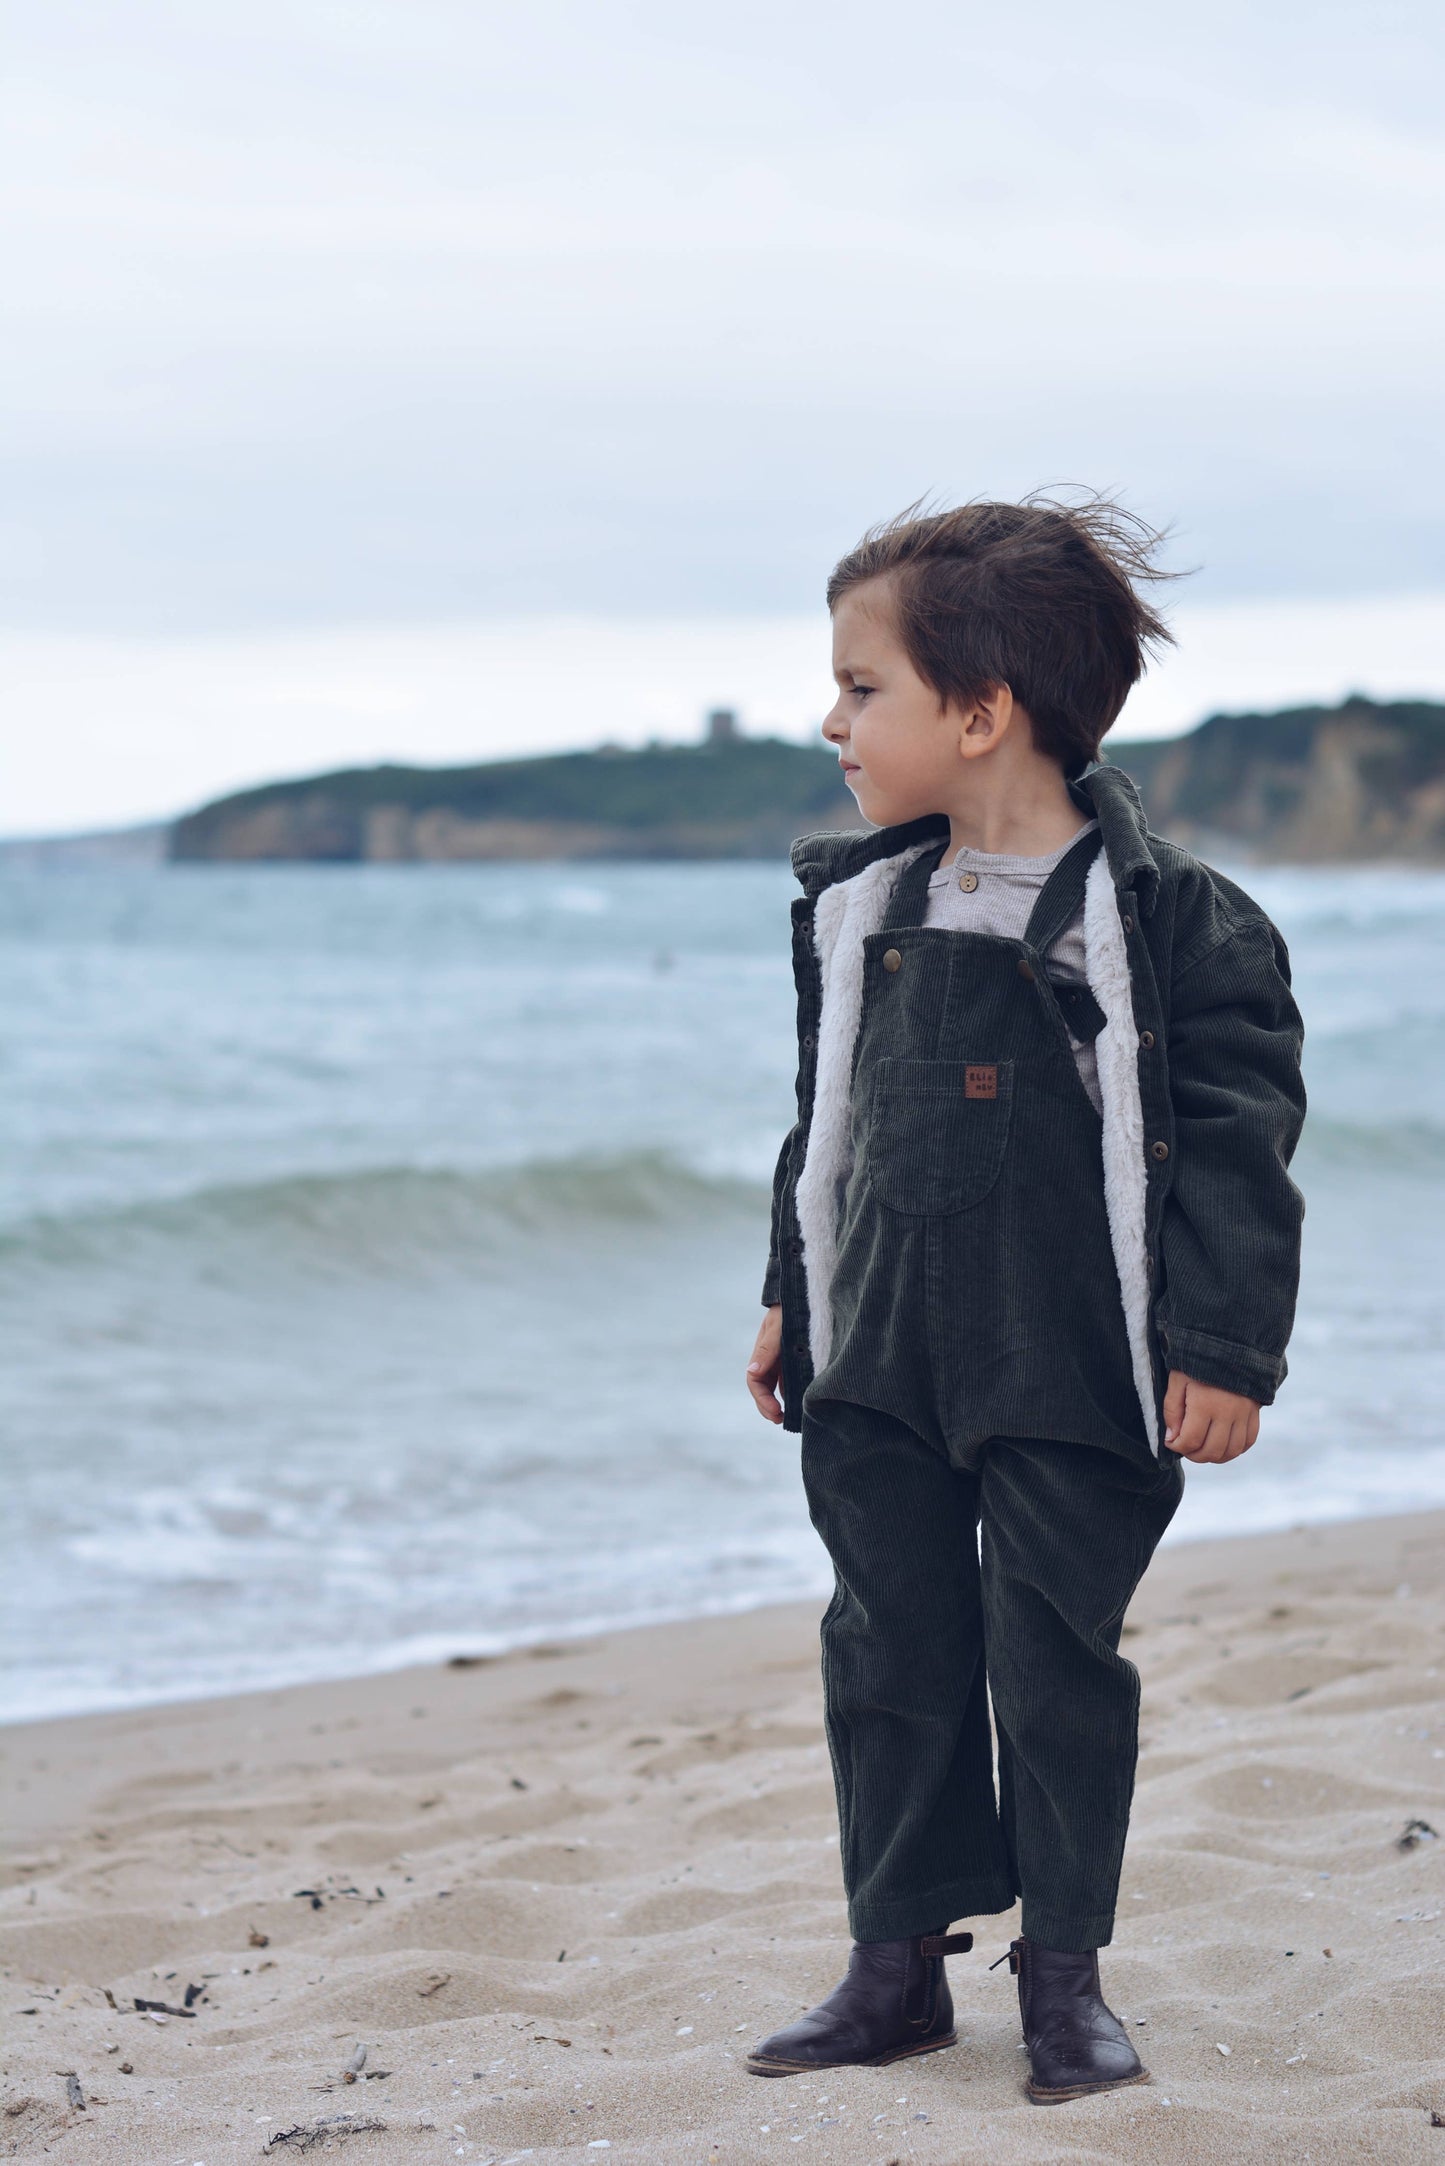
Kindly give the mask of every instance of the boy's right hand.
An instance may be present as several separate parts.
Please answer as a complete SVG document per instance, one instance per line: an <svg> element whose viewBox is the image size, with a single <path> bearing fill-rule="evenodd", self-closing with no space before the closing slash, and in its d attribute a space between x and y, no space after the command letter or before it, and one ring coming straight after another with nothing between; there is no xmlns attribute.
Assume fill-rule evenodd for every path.
<svg viewBox="0 0 1445 2166"><path fill-rule="evenodd" d="M775 1424L782 1423L783 1413L777 1392L781 1368L780 1352L781 1346L782 1312L781 1305L775 1305L766 1310L756 1338L746 1373L747 1388L763 1418Z"/></svg>

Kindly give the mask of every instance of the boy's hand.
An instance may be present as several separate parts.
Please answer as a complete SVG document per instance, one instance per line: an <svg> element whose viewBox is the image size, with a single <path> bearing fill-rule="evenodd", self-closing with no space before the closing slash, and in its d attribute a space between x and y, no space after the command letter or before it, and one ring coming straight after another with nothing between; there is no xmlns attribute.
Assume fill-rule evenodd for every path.
<svg viewBox="0 0 1445 2166"><path fill-rule="evenodd" d="M782 1422L783 1411L776 1393L781 1367L780 1357L782 1316L781 1305L776 1305L766 1310L756 1338L746 1373L747 1388L763 1418L775 1424Z"/></svg>
<svg viewBox="0 0 1445 2166"><path fill-rule="evenodd" d="M1255 1443L1259 1432L1260 1405L1247 1397L1194 1381L1178 1371L1171 1372L1163 1408L1166 1425L1165 1446L1194 1463L1224 1463L1241 1455Z"/></svg>

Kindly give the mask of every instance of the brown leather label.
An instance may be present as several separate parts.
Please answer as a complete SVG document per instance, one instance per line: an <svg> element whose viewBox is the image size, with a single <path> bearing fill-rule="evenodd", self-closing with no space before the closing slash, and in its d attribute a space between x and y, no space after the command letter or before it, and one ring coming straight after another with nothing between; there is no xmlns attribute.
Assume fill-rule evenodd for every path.
<svg viewBox="0 0 1445 2166"><path fill-rule="evenodd" d="M965 1098L972 1100L996 1100L998 1093L996 1065L967 1065L965 1072Z"/></svg>

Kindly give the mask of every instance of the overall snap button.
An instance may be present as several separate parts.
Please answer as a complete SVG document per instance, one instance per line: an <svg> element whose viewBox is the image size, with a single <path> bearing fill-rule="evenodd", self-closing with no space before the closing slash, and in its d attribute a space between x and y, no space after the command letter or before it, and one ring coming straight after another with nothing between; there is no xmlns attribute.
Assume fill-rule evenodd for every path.
<svg viewBox="0 0 1445 2166"><path fill-rule="evenodd" d="M884 969L892 974L900 969L903 959L901 953L895 948L891 948L884 953L882 960Z"/></svg>
<svg viewBox="0 0 1445 2166"><path fill-rule="evenodd" d="M1035 982L1035 973L1032 966L1026 957L1019 957L1017 964L1017 971L1019 976L1027 982Z"/></svg>
<svg viewBox="0 0 1445 2166"><path fill-rule="evenodd" d="M1158 1161L1165 1161L1169 1156L1169 1146L1164 1141L1155 1141L1151 1146L1151 1154Z"/></svg>

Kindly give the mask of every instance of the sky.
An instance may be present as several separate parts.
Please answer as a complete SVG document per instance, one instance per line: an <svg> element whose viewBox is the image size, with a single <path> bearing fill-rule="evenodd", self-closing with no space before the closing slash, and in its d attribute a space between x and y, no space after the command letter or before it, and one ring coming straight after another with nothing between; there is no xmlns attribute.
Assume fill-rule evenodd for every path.
<svg viewBox="0 0 1445 2166"><path fill-rule="evenodd" d="M1177 727L1211 707L1360 689L1445 694L1445 29L1435 4L1069 5L1062 0L696 5L534 0L504 8L449 0L129 0L129 5L9 2L0 108L0 667L10 684L4 831L137 819L265 774L379 756L450 757L695 730L702 707L731 697L770 727L808 729L828 703L821 581L866 524L907 504L1077 482L1111 489L1172 533L1184 647L1140 703L1140 727Z"/></svg>

